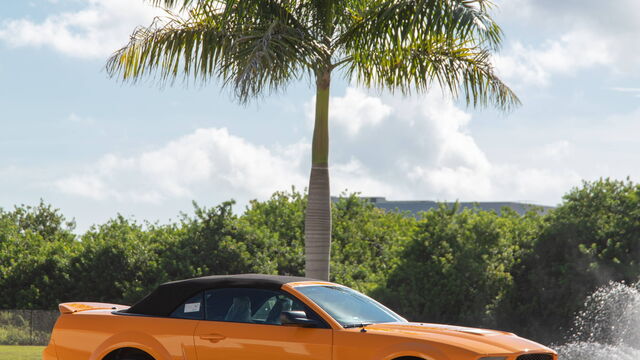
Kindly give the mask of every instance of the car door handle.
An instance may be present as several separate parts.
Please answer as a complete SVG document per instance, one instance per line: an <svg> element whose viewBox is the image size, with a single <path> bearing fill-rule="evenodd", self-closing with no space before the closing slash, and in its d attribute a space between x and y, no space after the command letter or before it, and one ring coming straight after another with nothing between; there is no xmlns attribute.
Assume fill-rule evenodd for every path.
<svg viewBox="0 0 640 360"><path fill-rule="evenodd" d="M225 336L218 334L202 334L204 335L200 335L200 337L201 339L209 341L213 343L218 342L226 338Z"/></svg>

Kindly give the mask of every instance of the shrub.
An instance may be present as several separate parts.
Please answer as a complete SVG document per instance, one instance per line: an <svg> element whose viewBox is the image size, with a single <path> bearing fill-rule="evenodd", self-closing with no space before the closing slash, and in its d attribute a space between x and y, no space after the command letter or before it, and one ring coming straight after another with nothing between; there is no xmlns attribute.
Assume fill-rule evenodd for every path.
<svg viewBox="0 0 640 360"><path fill-rule="evenodd" d="M547 217L544 230L533 248L514 271L515 281L502 312L504 318L503 323L519 333L547 342L556 341L562 335L568 333L576 313L582 308L585 298L599 287L611 281L622 281L633 284L640 278L640 187L630 182L602 179L594 182L585 182L581 188L575 188L566 195L562 204Z"/></svg>
<svg viewBox="0 0 640 360"><path fill-rule="evenodd" d="M399 265L389 278L387 285L379 294L388 304L411 320L495 327L496 323L496 308L512 284L511 270L528 246L535 238L540 230L541 218L535 211L523 216L504 208L501 217L493 212L470 210L459 211L457 207L450 209L443 205L439 209L423 213L414 236L402 253Z"/></svg>

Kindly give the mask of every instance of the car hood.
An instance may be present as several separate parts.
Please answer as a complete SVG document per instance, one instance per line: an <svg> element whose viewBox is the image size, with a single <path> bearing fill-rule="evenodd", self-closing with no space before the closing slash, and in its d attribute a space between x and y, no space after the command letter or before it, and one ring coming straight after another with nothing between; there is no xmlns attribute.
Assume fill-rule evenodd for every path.
<svg viewBox="0 0 640 360"><path fill-rule="evenodd" d="M366 326L366 332L379 333L421 339L442 343L466 349L479 354L512 354L535 353L555 353L554 351L544 346L529 340L519 337L514 334L500 331L457 326L423 323L411 323L388 323L374 324Z"/></svg>

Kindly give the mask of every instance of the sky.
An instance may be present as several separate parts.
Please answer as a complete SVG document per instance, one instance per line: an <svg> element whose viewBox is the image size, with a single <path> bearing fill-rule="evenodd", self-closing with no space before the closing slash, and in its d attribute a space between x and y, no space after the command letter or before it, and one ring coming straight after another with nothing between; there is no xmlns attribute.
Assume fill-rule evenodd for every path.
<svg viewBox="0 0 640 360"><path fill-rule="evenodd" d="M79 231L104 222L119 213L132 219L166 222L192 210L192 201L208 207L230 199L237 200L236 211L241 213L250 199L267 200L275 191L302 190L308 185L314 94L308 79L293 83L286 92L268 95L243 107L214 80L205 86L178 84L161 88L149 81L130 86L109 78L104 70L105 61L112 52L125 45L132 30L164 13L141 0L33 0L0 2L0 208L10 209L19 204L35 205L42 199L76 220ZM640 12L640 0L497 0L493 14L505 32L503 47L493 58L497 73L516 91L523 105L507 114L490 108L473 109L439 91L408 96L372 91L337 76L333 82L330 113L332 195L355 191L364 196L383 196L391 200L486 201L520 201L544 205L560 204L563 194L583 182L605 177L640 181Z"/></svg>

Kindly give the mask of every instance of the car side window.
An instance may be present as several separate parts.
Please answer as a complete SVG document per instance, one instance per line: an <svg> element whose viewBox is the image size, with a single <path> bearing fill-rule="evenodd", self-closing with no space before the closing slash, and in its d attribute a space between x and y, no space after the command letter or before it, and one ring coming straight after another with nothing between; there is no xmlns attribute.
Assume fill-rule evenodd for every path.
<svg viewBox="0 0 640 360"><path fill-rule="evenodd" d="M200 320L204 319L203 293L201 292L196 295L190 298L173 311L170 317L176 318Z"/></svg>
<svg viewBox="0 0 640 360"><path fill-rule="evenodd" d="M227 288L223 289L215 289L206 291L204 296L205 300L205 306L206 320L260 324L281 325L280 318L280 314L284 311L305 311L309 313L308 309L303 303L286 293L279 291L261 289L239 288Z"/></svg>

